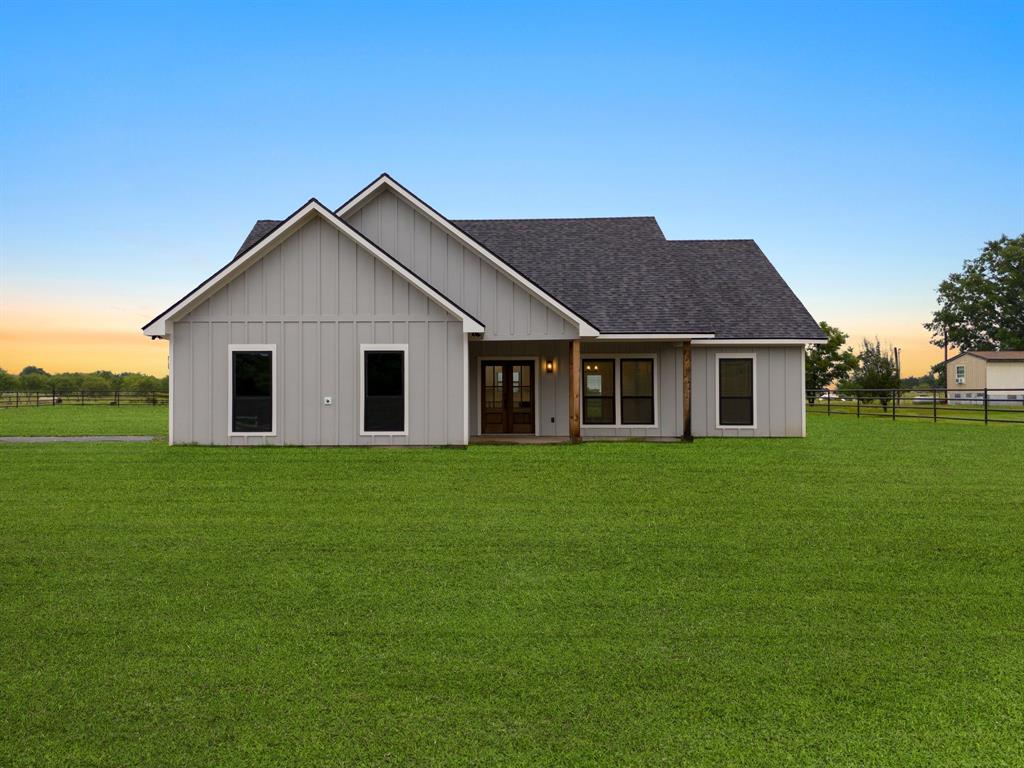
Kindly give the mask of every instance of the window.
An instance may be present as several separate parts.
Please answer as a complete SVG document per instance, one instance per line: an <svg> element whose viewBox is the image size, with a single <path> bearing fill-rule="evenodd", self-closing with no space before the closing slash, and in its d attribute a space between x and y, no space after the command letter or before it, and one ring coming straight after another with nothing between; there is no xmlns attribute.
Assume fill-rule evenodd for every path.
<svg viewBox="0 0 1024 768"><path fill-rule="evenodd" d="M654 407L654 359L625 359L620 359L621 407L621 424L626 425L653 425L655 420Z"/></svg>
<svg viewBox="0 0 1024 768"><path fill-rule="evenodd" d="M615 392L615 362L612 358L606 360L587 360L582 363L583 385L583 409L582 420L585 425L616 425Z"/></svg>
<svg viewBox="0 0 1024 768"><path fill-rule="evenodd" d="M957 399L961 399L961 393L958 392L954 394L954 398Z"/></svg>
<svg viewBox="0 0 1024 768"><path fill-rule="evenodd" d="M361 346L362 362L361 383L362 397L362 434L383 434L402 435L407 434L407 370L406 361L408 345L374 344L365 344Z"/></svg>
<svg viewBox="0 0 1024 768"><path fill-rule="evenodd" d="M755 427L754 394L754 360L752 356L718 356L718 386L719 392L718 427Z"/></svg>
<svg viewBox="0 0 1024 768"><path fill-rule="evenodd" d="M965 384L965 365L957 365L955 371L955 382L958 384Z"/></svg>
<svg viewBox="0 0 1024 768"><path fill-rule="evenodd" d="M276 430L275 388L276 366L274 345L260 345L238 344L229 346L230 372L230 414L229 433L233 435L273 435Z"/></svg>

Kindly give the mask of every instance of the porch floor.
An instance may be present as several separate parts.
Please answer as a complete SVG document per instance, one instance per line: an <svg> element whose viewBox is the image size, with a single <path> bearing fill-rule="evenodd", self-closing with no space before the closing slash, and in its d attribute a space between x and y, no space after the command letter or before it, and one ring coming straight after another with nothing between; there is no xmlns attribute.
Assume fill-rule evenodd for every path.
<svg viewBox="0 0 1024 768"><path fill-rule="evenodd" d="M469 440L470 444L557 444L569 442L569 436L546 436L510 434L490 434L486 435L471 435Z"/></svg>

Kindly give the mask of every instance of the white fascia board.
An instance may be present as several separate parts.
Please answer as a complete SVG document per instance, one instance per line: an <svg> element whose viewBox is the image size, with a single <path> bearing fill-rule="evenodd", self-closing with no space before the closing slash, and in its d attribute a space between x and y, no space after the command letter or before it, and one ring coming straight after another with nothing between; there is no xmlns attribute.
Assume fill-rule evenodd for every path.
<svg viewBox="0 0 1024 768"><path fill-rule="evenodd" d="M360 247L369 252L410 283L425 293L451 313L462 320L464 333L484 333L485 326L368 239L314 199L304 205L269 235L209 278L201 285L143 328L143 334L150 336L165 336L167 322L176 319L213 294L251 264L258 256L275 247L308 221L313 215L319 215Z"/></svg>
<svg viewBox="0 0 1024 768"><path fill-rule="evenodd" d="M714 339L696 340L692 343L696 346L799 346L825 344L827 340L815 339L794 339L790 338L774 339Z"/></svg>
<svg viewBox="0 0 1024 768"><path fill-rule="evenodd" d="M372 198L382 187L386 187L412 207L434 222L450 235L489 262L493 267L578 326L580 337L595 337L599 335L598 330L547 293L540 287L530 281L501 259L477 242L392 178L384 174L335 211L335 215L342 218L358 209Z"/></svg>
<svg viewBox="0 0 1024 768"><path fill-rule="evenodd" d="M710 333L676 334L645 333L631 334L605 334L601 333L591 341L617 341L624 340L647 341L666 341L705 340L714 338L714 334Z"/></svg>

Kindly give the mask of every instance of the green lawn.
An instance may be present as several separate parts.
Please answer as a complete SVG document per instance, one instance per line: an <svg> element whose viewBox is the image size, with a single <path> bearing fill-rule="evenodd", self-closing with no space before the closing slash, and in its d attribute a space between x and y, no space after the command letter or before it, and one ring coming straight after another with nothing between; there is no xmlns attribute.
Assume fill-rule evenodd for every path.
<svg viewBox="0 0 1024 768"><path fill-rule="evenodd" d="M1024 427L812 417L807 440L704 440L691 444L599 444L433 450L169 448L159 443L0 445L0 766L664 765L1020 766L1024 755Z"/></svg>
<svg viewBox="0 0 1024 768"><path fill-rule="evenodd" d="M166 405L151 406L137 405L120 406L63 404L58 406L34 406L14 408L0 408L0 436L105 435L150 435L166 437L168 428L168 409Z"/></svg>

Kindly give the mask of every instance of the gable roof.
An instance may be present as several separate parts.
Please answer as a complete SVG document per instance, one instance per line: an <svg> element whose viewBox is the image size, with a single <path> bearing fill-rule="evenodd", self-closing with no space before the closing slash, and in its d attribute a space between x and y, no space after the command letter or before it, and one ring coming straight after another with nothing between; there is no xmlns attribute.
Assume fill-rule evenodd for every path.
<svg viewBox="0 0 1024 768"><path fill-rule="evenodd" d="M343 217L357 210L384 189L389 189L413 208L445 230L447 234L467 247L538 299L577 325L581 337L596 337L600 331L589 320L575 309L557 299L544 287L517 269L512 263L491 251L484 245L398 182L387 173L382 173L379 177L358 192L335 211L336 216Z"/></svg>
<svg viewBox="0 0 1024 768"><path fill-rule="evenodd" d="M990 362L1011 362L1024 361L1024 350L1005 350L1001 351L961 351L955 357L950 358L948 362L952 362L965 355L971 355Z"/></svg>
<svg viewBox="0 0 1024 768"><path fill-rule="evenodd" d="M235 258L162 313L142 327L143 333L154 337L166 335L166 322L184 314L206 299L247 268L250 264L316 216L320 216L361 247L426 294L453 315L460 318L465 332L481 333L486 329L482 323L413 271L401 263L327 208L317 198L312 198L288 217L269 226L272 220L260 220L245 241L254 240L246 249L246 242ZM257 229L265 230L261 235L255 236Z"/></svg>
<svg viewBox="0 0 1024 768"><path fill-rule="evenodd" d="M603 334L714 334L715 339L769 339L824 340L821 329L753 240L667 241L653 216L616 218L479 220L455 220L455 224L557 297L592 320Z"/></svg>

